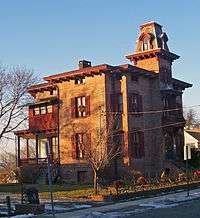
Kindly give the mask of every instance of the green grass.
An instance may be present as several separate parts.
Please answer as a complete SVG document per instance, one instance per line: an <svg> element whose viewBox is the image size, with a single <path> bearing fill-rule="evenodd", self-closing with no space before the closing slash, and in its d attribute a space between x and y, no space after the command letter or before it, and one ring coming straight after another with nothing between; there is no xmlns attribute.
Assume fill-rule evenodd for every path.
<svg viewBox="0 0 200 218"><path fill-rule="evenodd" d="M58 199L61 198L85 198L89 196L94 194L94 190L93 190L92 186L86 185L88 186L72 185L66 184L64 185L52 185L52 189L54 197ZM21 185L19 184L0 184L0 193L3 192L7 192L15 194L20 194L21 192ZM36 187L39 191L39 193L40 197L45 198L49 198L49 186L47 185L26 185L28 188L28 186L32 186ZM99 194L108 195L109 193L107 189L102 189Z"/></svg>
<svg viewBox="0 0 200 218"><path fill-rule="evenodd" d="M52 190L55 191L68 191L81 190L90 187L90 186L71 185L52 185ZM20 193L21 189L21 185L19 184L0 184L0 192L5 192L16 193ZM42 185L32 184L34 185L29 184L25 184L24 187L34 186L35 187L40 191L38 192L48 192L49 190L49 186L47 185Z"/></svg>

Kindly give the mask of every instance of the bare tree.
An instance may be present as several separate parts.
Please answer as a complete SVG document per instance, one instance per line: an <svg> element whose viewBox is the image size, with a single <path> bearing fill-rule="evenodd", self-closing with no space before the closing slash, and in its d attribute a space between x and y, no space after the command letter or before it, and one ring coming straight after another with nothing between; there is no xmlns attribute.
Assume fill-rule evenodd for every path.
<svg viewBox="0 0 200 218"><path fill-rule="evenodd" d="M200 123L199 119L197 115L197 112L195 110L191 109L189 109L185 114L186 124L186 128L189 129L194 128L198 128L200 127Z"/></svg>
<svg viewBox="0 0 200 218"><path fill-rule="evenodd" d="M32 97L27 93L27 88L31 85L36 82L36 78L32 70L29 70L24 67L20 67L6 68L0 65L0 140L8 134L12 132L20 126L27 118L27 116L24 110L24 105L31 101L32 101Z"/></svg>
<svg viewBox="0 0 200 218"><path fill-rule="evenodd" d="M84 159L86 159L93 171L93 183L95 194L99 193L98 192L98 178L99 172L103 171L111 162L120 156L122 152L122 147L121 149L122 141L122 133L114 128L119 125L117 124L120 122L119 115L115 115L110 116L106 116L104 120L107 120L106 124L99 127L101 128L94 128L89 130L92 134L91 143L89 140L88 142L88 137L85 141L83 140L80 144L82 151L83 149L84 155Z"/></svg>
<svg viewBox="0 0 200 218"><path fill-rule="evenodd" d="M16 159L14 154L5 150L1 150L0 155L0 183L3 182L3 183L12 182L16 180L15 174L16 168Z"/></svg>
<svg viewBox="0 0 200 218"><path fill-rule="evenodd" d="M0 168L8 172L15 170L16 166L16 161L15 154L12 153L4 150L2 152L1 150L0 159Z"/></svg>

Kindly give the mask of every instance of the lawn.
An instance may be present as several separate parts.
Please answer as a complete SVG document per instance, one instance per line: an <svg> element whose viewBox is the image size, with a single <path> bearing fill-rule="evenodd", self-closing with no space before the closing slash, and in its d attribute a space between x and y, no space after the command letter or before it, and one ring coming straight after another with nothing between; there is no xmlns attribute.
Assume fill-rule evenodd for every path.
<svg viewBox="0 0 200 218"><path fill-rule="evenodd" d="M68 185L64 184L66 185L52 185L52 189L54 197L58 199L59 198L85 198L95 193L93 189L92 186L87 185L83 186L77 185ZM0 193L3 192L11 193L16 194L20 194L21 192L21 188L20 184L0 184ZM49 186L47 185L34 185L39 191L39 193L40 197L45 198L49 198ZM108 194L107 190L101 190L101 194L107 195ZM30 186L32 185L27 185Z"/></svg>

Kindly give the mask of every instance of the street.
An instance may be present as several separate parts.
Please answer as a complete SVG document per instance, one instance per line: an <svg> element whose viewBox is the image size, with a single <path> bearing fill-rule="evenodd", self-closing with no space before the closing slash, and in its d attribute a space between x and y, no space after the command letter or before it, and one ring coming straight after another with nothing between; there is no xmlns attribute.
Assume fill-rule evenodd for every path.
<svg viewBox="0 0 200 218"><path fill-rule="evenodd" d="M197 200L193 200L189 202L180 204L180 205L171 208L153 209L147 210L142 212L138 214L133 214L126 217L143 218L180 218L199 218L200 216L200 209L199 211L200 205L200 201L199 199Z"/></svg>
<svg viewBox="0 0 200 218"><path fill-rule="evenodd" d="M55 217L62 218L72 217L81 218L119 218L124 217L147 218L175 218L179 217L183 218L190 217L195 218L200 217L200 213L199 209L200 205L200 188L189 191L191 196L187 197L187 191L180 190L178 193L173 193L144 199L132 200L105 205L96 207L87 207L89 208L75 210L62 213L57 213ZM41 218L43 217L48 217L44 215L37 216Z"/></svg>

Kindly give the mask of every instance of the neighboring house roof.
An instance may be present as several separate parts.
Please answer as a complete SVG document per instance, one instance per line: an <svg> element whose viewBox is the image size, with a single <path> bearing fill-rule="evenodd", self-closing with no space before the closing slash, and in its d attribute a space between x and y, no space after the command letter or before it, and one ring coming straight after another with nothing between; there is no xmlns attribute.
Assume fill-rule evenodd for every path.
<svg viewBox="0 0 200 218"><path fill-rule="evenodd" d="M189 144L193 146L192 147L197 149L199 148L200 140L200 131L195 133L194 131L186 130L184 132L185 144Z"/></svg>
<svg viewBox="0 0 200 218"><path fill-rule="evenodd" d="M190 130L186 130L186 132L193 136L193 137L199 141L200 144L200 129L192 129Z"/></svg>

